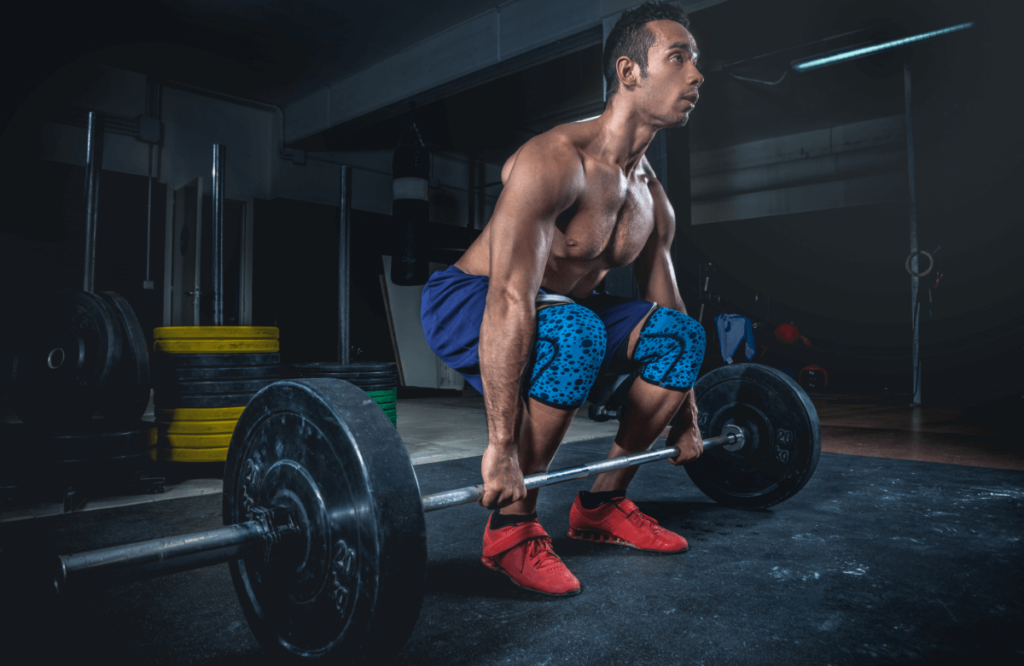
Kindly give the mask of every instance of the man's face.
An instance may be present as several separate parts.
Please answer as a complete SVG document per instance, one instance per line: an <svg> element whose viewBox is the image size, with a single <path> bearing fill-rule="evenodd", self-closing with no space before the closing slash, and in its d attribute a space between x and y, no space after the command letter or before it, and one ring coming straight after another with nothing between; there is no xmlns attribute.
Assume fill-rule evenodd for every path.
<svg viewBox="0 0 1024 666"><path fill-rule="evenodd" d="M656 42L648 49L648 77L640 79L637 89L641 94L643 111L659 124L667 127L680 126L686 123L697 101L698 91L704 80L696 66L699 53L695 39L690 32L679 23L669 20L661 20L648 23L646 27L656 36Z"/></svg>

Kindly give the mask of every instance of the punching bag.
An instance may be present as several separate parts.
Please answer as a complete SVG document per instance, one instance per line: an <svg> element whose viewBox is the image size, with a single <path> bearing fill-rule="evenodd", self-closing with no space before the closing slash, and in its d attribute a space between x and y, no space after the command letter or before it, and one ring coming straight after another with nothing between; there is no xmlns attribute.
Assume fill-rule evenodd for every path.
<svg viewBox="0 0 1024 666"><path fill-rule="evenodd" d="M428 276L428 262L425 256L425 233L429 219L428 184L430 167L429 154L421 138L414 121L402 137L393 157L393 201L392 216L395 222L396 237L391 266L391 279L394 284L406 286L426 284Z"/></svg>

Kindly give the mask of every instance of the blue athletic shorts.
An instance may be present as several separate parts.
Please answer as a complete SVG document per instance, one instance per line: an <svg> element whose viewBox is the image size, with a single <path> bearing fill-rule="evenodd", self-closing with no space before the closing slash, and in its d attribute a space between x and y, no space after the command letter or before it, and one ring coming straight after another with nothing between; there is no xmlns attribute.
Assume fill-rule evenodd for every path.
<svg viewBox="0 0 1024 666"><path fill-rule="evenodd" d="M478 345L489 280L486 276L477 276L464 273L454 265L445 270L434 272L423 289L421 308L421 321L426 340L434 352L448 365L460 373L479 392L483 392L479 364ZM601 369L603 374L614 360L625 360L626 342L631 331L654 307L654 303L594 292L588 299L575 301L580 305L593 311L604 323L607 333L607 346Z"/></svg>

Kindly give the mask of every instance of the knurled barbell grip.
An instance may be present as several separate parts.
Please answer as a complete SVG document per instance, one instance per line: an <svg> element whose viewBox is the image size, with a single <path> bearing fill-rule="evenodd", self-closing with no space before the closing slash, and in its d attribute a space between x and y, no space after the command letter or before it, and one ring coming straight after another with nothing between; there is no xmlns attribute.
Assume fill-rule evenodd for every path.
<svg viewBox="0 0 1024 666"><path fill-rule="evenodd" d="M528 490L593 475L675 457L680 452L674 447L667 448L587 464L573 468L528 476L524 480L525 486ZM422 497L425 512L476 502L484 495L483 485L477 485L431 494ZM744 435L742 430L736 427L734 432L702 440L705 450L721 445L739 444L743 442Z"/></svg>

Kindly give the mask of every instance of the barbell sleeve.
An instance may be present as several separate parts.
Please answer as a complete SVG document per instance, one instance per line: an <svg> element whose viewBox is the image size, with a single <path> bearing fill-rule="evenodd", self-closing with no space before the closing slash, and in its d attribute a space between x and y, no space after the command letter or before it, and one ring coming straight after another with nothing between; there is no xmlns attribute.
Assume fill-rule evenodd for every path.
<svg viewBox="0 0 1024 666"><path fill-rule="evenodd" d="M73 554L58 556L54 584L57 594L79 587L146 579L231 561L262 551L264 556L269 556L270 548L281 540L301 533L289 509L280 507L265 508L255 507L249 512L250 520L207 530L119 545Z"/></svg>
<svg viewBox="0 0 1024 666"><path fill-rule="evenodd" d="M203 531L109 547L73 554L58 556L58 571L55 583L58 592L84 585L100 584L144 579L229 561L243 557L252 549L260 547L265 543L265 527L255 520Z"/></svg>
<svg viewBox="0 0 1024 666"><path fill-rule="evenodd" d="M602 461L595 462L572 468L528 476L524 480L525 486L528 490L593 475L675 457L680 451L674 447L665 448ZM478 501L484 494L483 485L476 485L422 496L424 511L428 512ZM737 428L735 433L730 433L702 440L704 450L722 445L743 443L744 434Z"/></svg>

